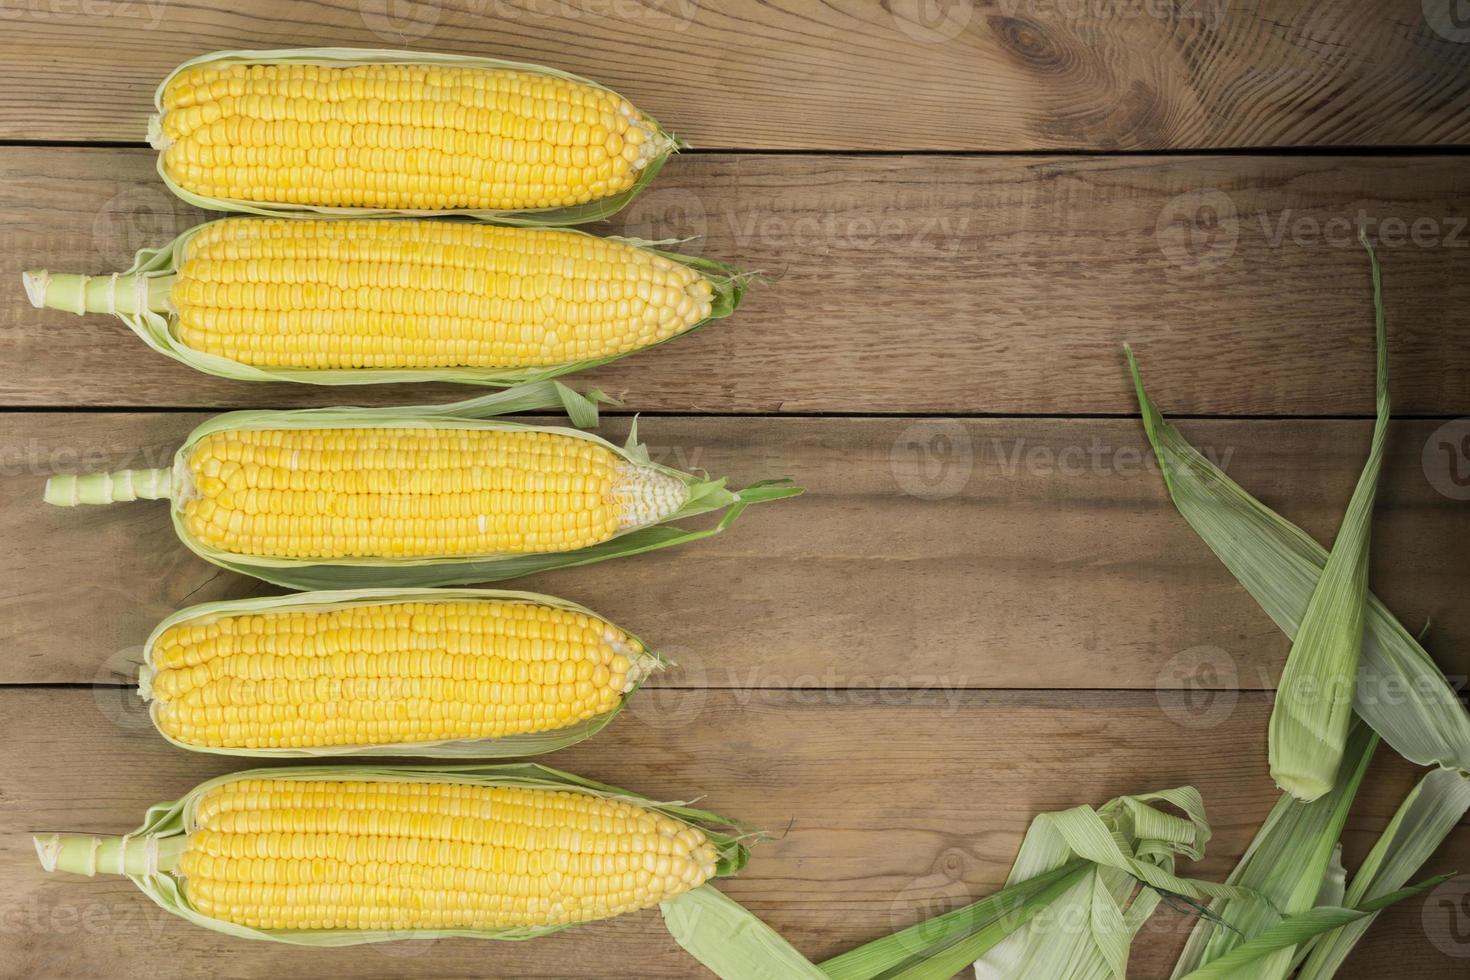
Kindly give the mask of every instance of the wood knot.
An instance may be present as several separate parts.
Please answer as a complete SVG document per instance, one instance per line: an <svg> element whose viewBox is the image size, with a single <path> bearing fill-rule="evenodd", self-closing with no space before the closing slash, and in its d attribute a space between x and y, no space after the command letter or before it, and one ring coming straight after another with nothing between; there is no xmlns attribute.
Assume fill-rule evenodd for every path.
<svg viewBox="0 0 1470 980"><path fill-rule="evenodd" d="M1072 69L1075 60L1073 54L1067 46L1058 44L1043 25L1022 17L998 15L989 18L989 25L1006 50L1025 66L1041 72L1062 73Z"/></svg>

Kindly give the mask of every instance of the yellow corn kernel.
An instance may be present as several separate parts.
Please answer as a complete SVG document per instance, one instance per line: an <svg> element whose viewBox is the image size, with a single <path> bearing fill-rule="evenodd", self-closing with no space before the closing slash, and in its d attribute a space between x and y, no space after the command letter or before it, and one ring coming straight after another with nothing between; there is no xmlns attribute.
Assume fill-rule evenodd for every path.
<svg viewBox="0 0 1470 980"><path fill-rule="evenodd" d="M212 63L194 66L176 74L164 88L160 125L165 173L184 189L204 196L276 204L419 210L531 210L575 206L618 194L634 186L642 170L669 148L669 141L639 111L615 94L583 82L519 70L425 64L334 66Z"/></svg>
<svg viewBox="0 0 1470 980"><path fill-rule="evenodd" d="M305 559L443 557L559 552L589 547L626 530L661 521L679 509L688 493L683 483L649 467L634 465L595 442L553 431L428 427L223 430L206 435L191 448L179 504L184 527L196 541L235 555Z"/></svg>
<svg viewBox="0 0 1470 980"><path fill-rule="evenodd" d="M718 853L701 830L638 805L577 792L535 788L498 788L439 782L261 778L232 780L206 793L196 804L194 825L177 865L188 901L204 915L259 929L483 929L560 925L586 922L650 907L699 885L715 875Z"/></svg>
<svg viewBox="0 0 1470 980"><path fill-rule="evenodd" d="M178 742L199 747L251 749L386 745L500 737L562 729L610 711L657 663L637 641L610 623L585 613L519 600L467 600L365 603L321 610L270 610L177 624L161 633L153 645L151 689L159 729ZM585 679L589 686L585 695L576 685Z"/></svg>
<svg viewBox="0 0 1470 980"><path fill-rule="evenodd" d="M323 220L231 218L210 223L188 238L169 296L179 340L193 349L257 367L319 369L508 368L542 367L626 354L673 337L711 316L713 289L703 274L643 248L569 231L430 221Z"/></svg>

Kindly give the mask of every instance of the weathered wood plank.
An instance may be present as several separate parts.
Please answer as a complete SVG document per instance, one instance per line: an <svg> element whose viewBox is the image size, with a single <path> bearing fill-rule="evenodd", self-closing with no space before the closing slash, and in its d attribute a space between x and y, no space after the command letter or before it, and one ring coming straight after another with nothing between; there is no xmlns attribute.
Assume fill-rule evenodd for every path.
<svg viewBox="0 0 1470 980"><path fill-rule="evenodd" d="M1288 648L1285 639L1175 513L1145 457L1141 428L1132 420L870 420L645 418L639 431L661 460L731 476L735 484L788 475L809 489L803 498L753 509L724 536L682 549L532 577L520 585L580 600L655 642L683 665L665 684L717 688L1040 688L1271 687ZM27 413L0 415L0 538L8 543L0 558L0 682L121 682L120 672L157 620L181 605L256 591L258 585L198 560L175 539L163 504L143 503L62 510L41 503L42 481L49 472L162 465L200 415ZM1438 423L1405 421L1392 430L1374 537L1375 587L1413 630L1432 619L1431 648L1457 676L1470 672L1470 613L1456 602L1470 579L1463 543L1470 532L1470 508L1441 494L1426 478L1421 457ZM1369 422L1199 422L1185 429L1237 479L1324 540L1334 533L1366 449ZM1430 469L1438 485L1452 490L1448 470ZM621 440L627 423L618 419L606 431Z"/></svg>
<svg viewBox="0 0 1470 980"><path fill-rule="evenodd" d="M1186 870L1218 880L1238 857L1276 797L1264 764L1263 734L1269 709L1260 695L1248 695L1213 728L1179 726L1146 694L965 694L950 704L807 703L790 694L743 700L734 692L709 692L665 712L633 712L598 739L552 757L556 766L657 796L683 798L703 792L706 806L775 830L781 837L757 848L748 869L722 886L810 956L825 957L1000 887L1026 826L1036 813L1190 782L1202 792L1215 832L1206 860ZM147 805L175 796L205 778L249 764L180 752L87 690L0 690L0 733L10 750L0 762L0 936L0 971L9 976L129 975L166 961L177 975L214 975L222 958L280 978L346 975L373 977L550 976L687 977L699 970L666 936L655 913L647 913L529 943L485 947L468 940L324 951L245 943L196 929L153 907L124 880L42 875L26 834L37 829L116 833L135 827ZM1422 899L1370 930L1346 976L1462 977L1463 961L1445 956L1426 935L1453 944L1448 908L1423 912ZM1359 861L1418 774L1385 752L1366 782L1345 836L1349 867ZM1162 912L1135 947L1134 977L1161 978L1184 938L1187 921ZM1469 823L1454 832L1425 873L1470 866Z"/></svg>
<svg viewBox="0 0 1470 980"><path fill-rule="evenodd" d="M689 0L545 3L534 0L320 0L308 9L284 0L261 0L239 8L177 4L159 0L14 5L5 15L8 54L0 74L0 139L142 140L155 85L178 62L210 49L337 45L455 51L556 65L609 83L700 146L748 148L924 149L1183 148L1238 146L1433 144L1470 141L1470 35L1451 20L1452 11L1410 0L1330 0L1305 6L1285 0L1072 3L1017 0L778 5L749 0L712 4Z"/></svg>
<svg viewBox="0 0 1470 980"><path fill-rule="evenodd" d="M1130 339L1171 410L1222 415L1371 415L1373 357L1367 262L1349 231L1361 211L1383 241L1395 405L1398 414L1458 415L1470 402L1470 187L1456 158L858 158L715 155L679 158L654 190L608 229L654 238L701 235L684 247L766 271L774 281L756 286L735 318L585 378L626 396L630 409L671 411L1067 414L1133 412L1119 345ZM135 249L160 244L201 218L160 188L145 150L2 148L0 154L0 358L21 368L0 377L0 405L209 406L404 402L462 397L465 388L259 386L206 377L153 353L114 318L30 309L17 274L25 268L96 272L126 268Z"/></svg>

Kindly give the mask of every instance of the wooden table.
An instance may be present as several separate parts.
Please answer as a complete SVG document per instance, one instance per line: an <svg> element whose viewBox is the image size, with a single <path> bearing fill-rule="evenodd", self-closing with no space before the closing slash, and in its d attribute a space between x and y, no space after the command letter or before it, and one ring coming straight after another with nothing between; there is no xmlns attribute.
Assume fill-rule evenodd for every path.
<svg viewBox="0 0 1470 980"><path fill-rule="evenodd" d="M1187 783L1202 790L1216 834L1198 876L1225 875L1276 798L1265 764L1265 719L1288 643L1179 518L1147 460L1120 349L1130 340L1162 405L1249 490L1328 541L1365 455L1373 399L1368 264L1348 229L1364 216L1380 239L1390 320L1394 423L1374 533L1374 586L1453 676L1470 672L1467 461L1446 424L1470 411L1470 177L1454 146L1470 143L1470 37L1430 0L1197 0L1168 3L672 0L328 0L217 5L143 0L32 0L0 6L0 353L0 517L4 654L0 658L0 972L7 976L685 977L701 973L650 912L523 945L453 941L322 951L230 941L159 912L125 881L42 876L28 830L125 831L149 805L239 764L172 749L152 732L127 687L130 663L154 621L183 603L261 591L192 557L171 535L162 507L48 511L38 496L48 473L159 463L197 421L218 407L447 400L450 388L319 389L250 385L203 377L152 353L115 320L30 310L19 286L21 268L106 272L202 218L163 191L142 136L154 85L173 64L208 49L336 44L460 51L552 64L608 82L694 143L607 231L698 238L686 247L768 273L736 318L589 378L643 414L641 432L666 459L747 480L789 475L809 489L798 501L752 510L730 534L683 550L541 576L524 587L569 595L654 639L681 663L601 737L550 758L553 764L661 797L691 797L781 833L725 888L816 959L1001 885L1028 822L1039 812ZM1466 911L1441 898L1408 902L1375 924L1344 976L1464 977ZM1351 867L1380 831L1417 773L1382 751L1344 837ZM1161 911L1134 947L1135 976L1166 977L1189 922ZM1470 826L1460 826L1426 870L1470 869Z"/></svg>

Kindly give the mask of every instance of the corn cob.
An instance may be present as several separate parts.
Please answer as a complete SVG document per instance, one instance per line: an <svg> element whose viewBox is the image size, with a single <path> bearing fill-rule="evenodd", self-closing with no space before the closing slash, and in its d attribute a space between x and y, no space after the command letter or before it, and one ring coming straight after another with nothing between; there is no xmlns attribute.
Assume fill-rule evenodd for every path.
<svg viewBox="0 0 1470 980"><path fill-rule="evenodd" d="M228 218L191 229L163 250L146 250L129 272L106 276L26 272L26 292L34 305L78 312L115 312L154 346L200 368L238 378L347 382L377 381L383 371L410 372L410 378L488 381L547 377L625 355L672 338L731 311L739 298L741 281L719 265L572 231L423 220ZM224 359L244 371L223 370L209 359Z"/></svg>
<svg viewBox="0 0 1470 980"><path fill-rule="evenodd" d="M139 685L157 729L177 745L209 751L307 755L386 750L424 754L528 755L561 747L594 733L620 709L624 700L661 662L636 638L586 610L562 600L524 593L456 590L412 590L396 594L314 593L216 603L179 612L161 624L147 643ZM524 739L554 731L558 738Z"/></svg>
<svg viewBox="0 0 1470 980"><path fill-rule="evenodd" d="M188 195L205 200L271 206L415 211L546 212L592 204L630 193L677 145L657 124L615 93L582 79L543 68L479 59L401 53L286 51L211 55L179 67L158 89L158 114L150 131L164 177Z"/></svg>
<svg viewBox="0 0 1470 980"><path fill-rule="evenodd" d="M324 946L407 937L440 929L487 938L522 938L650 907L739 868L747 853L716 815L650 801L540 766L462 768L346 767L255 770L212 780L173 804L154 809L144 827L122 838L85 835L36 835L36 849L47 871L127 873L160 904L204 926L238 936Z"/></svg>
<svg viewBox="0 0 1470 980"><path fill-rule="evenodd" d="M145 471L155 478L144 495L171 495L190 538L230 555L326 561L336 559L434 558L571 551L600 543L623 531L662 521L678 510L687 495L685 485L667 474L623 460L607 448L572 433L527 429L384 428L240 428L211 432L190 446L176 470ZM63 504L87 502L84 486L73 478L49 479L46 500ZM135 492L139 478L129 474L126 487L113 486L105 492L111 501Z"/></svg>
<svg viewBox="0 0 1470 980"><path fill-rule="evenodd" d="M669 546L719 533L749 504L795 495L799 489L762 484L731 492L722 483L655 464L633 438L622 448L583 432L482 419L487 412L543 407L576 396L555 383L544 381L451 406L389 409L336 409L231 413L199 426L175 455L173 467L49 478L45 500L60 507L146 499L169 499L176 531L189 548L217 564L296 589L442 585L489 581ZM652 527L667 520L721 510L726 514L715 528L694 531Z"/></svg>

